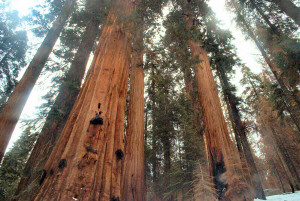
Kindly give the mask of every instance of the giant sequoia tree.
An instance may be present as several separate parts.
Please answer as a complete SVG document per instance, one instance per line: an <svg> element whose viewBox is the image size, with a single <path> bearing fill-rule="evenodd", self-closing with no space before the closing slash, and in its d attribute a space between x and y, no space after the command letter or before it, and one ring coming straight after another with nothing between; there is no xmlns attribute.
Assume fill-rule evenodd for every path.
<svg viewBox="0 0 300 201"><path fill-rule="evenodd" d="M135 30L133 34L136 40L133 43L133 47L131 59L130 78L130 88L128 112L128 121L125 144L125 152L121 184L122 191L121 198L126 201L135 200L145 200L145 192L144 169L144 99L144 81L143 58L143 24L136 24L142 21L137 20L135 23ZM141 10L141 1L135 1L136 3L135 12ZM142 19L141 13L139 12L139 18Z"/></svg>
<svg viewBox="0 0 300 201"><path fill-rule="evenodd" d="M194 70L196 83L205 126L206 141L210 167L210 173L214 178L215 187L218 193L220 199L237 199L241 197L245 199L252 199L250 194L248 198L245 192L249 191L247 186L241 184L245 183L245 182L243 177L239 159L238 159L229 136L229 135L221 107L216 86L205 47L202 41L196 38L191 38L189 43L191 54L195 61ZM193 4L191 2L184 5L184 18L187 31L191 31L197 29L194 22L195 20L195 15L192 10ZM221 175L226 172L228 178L226 182L219 179ZM205 3L201 5L205 8Z"/></svg>
<svg viewBox="0 0 300 201"><path fill-rule="evenodd" d="M42 175L44 166L56 142L59 137L65 123L76 100L85 71L89 56L93 46L95 39L97 35L100 22L99 14L95 15L97 13L101 11L100 8L104 4L100 1L89 1L86 6L86 12L88 12L91 20L89 20L87 25L77 52L69 70L67 74L64 82L60 88L59 93L54 104L51 109L38 139L27 163L24 171L24 175L20 183L16 194L21 201L25 197L28 199L34 196L36 189L39 185L39 179ZM26 195L22 194L23 190Z"/></svg>
<svg viewBox="0 0 300 201"><path fill-rule="evenodd" d="M46 199L55 199L66 200L74 198L78 199L99 200L104 200L117 199L120 195L120 183L121 165L123 160L124 150L123 134L124 128L124 118L127 83L129 67L131 47L130 39L123 23L119 20L123 17L129 14L132 6L129 1L116 2L108 17L106 25L102 33L98 50L88 74L87 79L82 89L61 135L45 166L45 172L42 185L35 200Z"/></svg>

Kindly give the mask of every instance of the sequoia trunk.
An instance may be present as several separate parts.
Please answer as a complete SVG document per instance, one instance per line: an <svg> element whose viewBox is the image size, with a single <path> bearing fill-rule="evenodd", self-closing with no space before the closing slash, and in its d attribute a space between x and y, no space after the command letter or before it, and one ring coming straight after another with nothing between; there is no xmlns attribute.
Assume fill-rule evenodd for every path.
<svg viewBox="0 0 300 201"><path fill-rule="evenodd" d="M0 162L2 159L5 151L11 137L13 131L18 121L25 104L30 94L32 89L36 82L55 44L68 18L75 3L75 0L68 0L62 9L60 14L55 21L52 26L44 40L28 67L19 83L17 85L10 97L6 105L3 109L0 115Z"/></svg>
<svg viewBox="0 0 300 201"><path fill-rule="evenodd" d="M80 45L67 75L65 81L60 88L59 93L54 104L51 109L38 139L25 167L24 174L26 174L22 177L17 190L15 194L18 198L15 200L31 200L39 186L39 180L43 173L42 171L47 160L55 144L61 133L76 100L85 71L88 60L90 54L96 37L98 32L100 21L93 20L88 23Z"/></svg>
<svg viewBox="0 0 300 201"><path fill-rule="evenodd" d="M210 173L214 178L215 186L219 195L219 198L233 200L238 200L238 198L244 197L245 191L248 189L238 189L241 191L236 191L239 181L230 182L231 178L238 177L242 181L240 168L238 168L240 163L234 150L232 142L230 140L225 121L222 111L215 82L212 73L206 51L200 44L190 40L190 47L193 58L197 59L197 55L202 62L201 62L194 65L195 76L198 92L200 102L205 126L205 133L208 150L208 155L210 162ZM228 182L222 182L222 174L226 172L228 176ZM234 163L238 167L232 167ZM240 188L244 188L242 185Z"/></svg>
<svg viewBox="0 0 300 201"><path fill-rule="evenodd" d="M198 177L198 183L202 184L202 185L199 190L195 184L194 189L194 193L195 201L207 200L208 201L214 201L217 199L216 196L216 191L209 191L205 188L212 186L214 186L213 181L209 175L209 163L208 159L207 148L203 130L202 128L203 126L202 120L200 114L200 110L199 112L200 106L199 99L193 95L196 91L195 86L193 82L193 78L191 70L188 66L184 66L183 69L183 76L185 84L186 92L188 97L191 101L192 103L193 115L192 117L193 121L196 131L200 138L201 151L200 149L199 152L200 156L198 160L200 161L199 167L200 173L197 174L202 175ZM184 147L188 147L185 144ZM186 158L188 157L187 155Z"/></svg>
<svg viewBox="0 0 300 201"><path fill-rule="evenodd" d="M127 201L139 201L145 200L145 192L144 169L144 82L143 59L143 55L141 51L134 50L132 56L130 79L130 93L128 113L128 124L126 136L125 154L123 170L122 181L122 200Z"/></svg>
<svg viewBox="0 0 300 201"><path fill-rule="evenodd" d="M200 42L197 42L190 39L189 44L192 58L195 60L194 69L196 84L205 127L205 136L210 167L210 174L213 178L216 190L220 199L227 200L239 200L242 198L246 200L252 199L251 191L249 191L248 185L245 185L240 161L237 154L235 152L232 142L231 142L225 121L222 111L217 89L212 72L206 50ZM187 30L192 31L193 21L193 16L189 13L185 13L185 22ZM222 179L225 172L227 176L227 180Z"/></svg>
<svg viewBox="0 0 300 201"><path fill-rule="evenodd" d="M45 178L35 200L68 200L72 199L85 200L102 200L106 201L119 199L120 193L120 165L123 159L124 153L122 149L124 125L123 122L125 102L124 94L126 94L131 48L131 42L123 26L118 23L122 21L121 15L128 14L131 8L128 1L120 1L115 3L114 9L110 14L100 40L99 51L95 57L85 83L74 106L62 133L45 166Z"/></svg>

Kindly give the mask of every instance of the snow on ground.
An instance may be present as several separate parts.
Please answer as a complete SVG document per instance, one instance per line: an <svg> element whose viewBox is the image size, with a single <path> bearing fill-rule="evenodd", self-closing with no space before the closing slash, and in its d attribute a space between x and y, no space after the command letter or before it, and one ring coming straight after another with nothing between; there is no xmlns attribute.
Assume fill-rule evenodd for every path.
<svg viewBox="0 0 300 201"><path fill-rule="evenodd" d="M300 191L298 191L294 193L289 193L277 195L269 196L267 198L268 201L300 201ZM256 199L253 201L260 201L260 199Z"/></svg>

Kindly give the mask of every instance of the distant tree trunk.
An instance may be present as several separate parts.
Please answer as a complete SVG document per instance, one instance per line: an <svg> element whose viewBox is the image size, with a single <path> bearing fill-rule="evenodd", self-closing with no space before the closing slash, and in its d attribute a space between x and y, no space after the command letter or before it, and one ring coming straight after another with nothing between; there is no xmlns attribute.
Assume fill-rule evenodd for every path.
<svg viewBox="0 0 300 201"><path fill-rule="evenodd" d="M290 17L294 20L294 22L300 26L300 8L295 5L291 0L272 0L274 3L278 5L278 7Z"/></svg>
<svg viewBox="0 0 300 201"><path fill-rule="evenodd" d="M152 141L152 160L153 168L152 166L153 176L153 184L155 185L157 183L158 179L157 161L156 151L157 147L156 140L157 136L156 138L156 134L157 133L153 132Z"/></svg>
<svg viewBox="0 0 300 201"><path fill-rule="evenodd" d="M17 81L13 81L11 78L10 72L8 68L3 67L4 64L7 64L8 60L10 56L10 51L6 53L0 62L0 66L2 69L2 73L5 75L6 79L6 83L7 83L4 89L4 93L0 100L0 115L2 111L6 104L7 99L10 95L16 83L15 82ZM1 158L0 160L1 162Z"/></svg>
<svg viewBox="0 0 300 201"><path fill-rule="evenodd" d="M296 76L293 75L294 71L291 70L294 69L298 69L299 71L299 60L297 56L299 53L299 49L298 49L294 47L289 47L292 44L300 44L295 40L293 40L288 37L284 37L284 34L269 20L269 16L265 14L261 8L257 4L254 0L250 0L251 3L257 11L261 16L270 29L269 37L262 37L265 49L268 49L271 56L274 58L278 57L278 54L275 53L278 52L278 47L283 53L284 51L285 56L280 55L282 56L279 57L285 58L283 62L284 66L285 67L279 66L284 71L280 73L276 73L280 76L277 76L282 79L286 85L291 87L295 89L296 91L297 87L296 86L299 81ZM299 99L295 94L294 96L296 100L297 98L297 103L300 104ZM284 48L282 48L280 44L282 44L282 42L286 44ZM278 65L282 65L281 63ZM299 11L300 13L300 8ZM275 44L273 43L276 42Z"/></svg>
<svg viewBox="0 0 300 201"><path fill-rule="evenodd" d="M15 195L19 198L15 200L31 200L39 186L39 180L43 173L42 171L47 160L61 133L70 113L75 102L81 86L80 86L84 75L89 57L98 32L100 21L95 20L91 20L88 24L79 47L66 78L66 80L59 89L59 93L50 111L39 137L31 154L28 160L25 168L23 177L22 177ZM25 194L21 193L24 191Z"/></svg>
<svg viewBox="0 0 300 201"><path fill-rule="evenodd" d="M280 161L284 170L286 173L289 184L299 190L300 182L299 175L297 171L293 162L285 149L282 145L279 139L278 133L275 130L272 125L267 123L262 115L260 111L261 110L263 111L261 107L257 111L257 113L259 117L260 118L264 128L270 131L271 135L271 139L273 140L272 145L271 145L276 153L277 157ZM259 105L261 105L264 103L261 101L265 100L262 97L258 96L258 94L255 89L253 84L251 84L256 95L259 99ZM267 136L263 135L264 139Z"/></svg>
<svg viewBox="0 0 300 201"><path fill-rule="evenodd" d="M2 160L5 150L8 144L11 137L13 131L18 121L25 104L30 94L32 89L36 82L55 44L69 16L76 1L74 0L68 0L62 9L60 14L55 21L52 26L40 47L28 67L19 83L17 85L10 97L6 105L3 109L0 115L0 161Z"/></svg>
<svg viewBox="0 0 300 201"><path fill-rule="evenodd" d="M296 168L285 147L281 140L279 135L272 126L273 125L269 125L269 127L271 130L273 135L272 136L275 141L274 146L277 151L278 158L282 161L283 166L287 173L288 174L290 174L289 179L290 186L293 183L298 191L300 188L300 178Z"/></svg>
<svg viewBox="0 0 300 201"><path fill-rule="evenodd" d="M270 161L272 167L274 171L274 174L279 181L281 187L283 191L283 193L286 193L283 183L281 177L278 173L277 167L276 166L272 158L272 161Z"/></svg>
<svg viewBox="0 0 300 201"><path fill-rule="evenodd" d="M242 123L239 111L237 107L237 103L233 96L234 96L230 90L230 85L227 77L224 71L221 66L217 66L217 72L219 76L222 87L223 92L228 109L229 109L230 117L234 131L236 136L238 148L240 152L244 155L247 162L250 167L249 171L251 176L252 182L253 180L256 196L257 198L266 200L266 197L263 190L260 177L255 164L254 160L248 140L246 135L246 131L245 128Z"/></svg>
<svg viewBox="0 0 300 201"><path fill-rule="evenodd" d="M164 133L162 138L163 150L163 165L164 163L163 172L163 176L164 176L163 180L164 185L163 188L163 192L168 192L168 187L169 187L171 183L170 179L171 167L171 143L170 134L168 133ZM164 200L169 201L174 201L174 195L169 195L167 199L166 197ZM165 114L167 114L166 112Z"/></svg>
<svg viewBox="0 0 300 201"><path fill-rule="evenodd" d="M252 197L247 185L240 185L243 181L241 164L237 154L235 152L232 142L231 142L225 121L222 111L217 89L215 83L207 54L205 49L200 42L196 42L190 39L189 43L192 57L198 62L194 65L194 70L197 88L205 126L205 135L207 144L209 161L210 161L210 173L214 178L215 187L218 193L219 199L238 200L242 198L246 200ZM186 28L190 31L193 25L192 16L186 13L185 18ZM223 173L226 173L228 178L227 181L221 179ZM238 185L239 191L236 190Z"/></svg>
<svg viewBox="0 0 300 201"><path fill-rule="evenodd" d="M124 133L124 110L126 98L124 98L126 92L128 80L128 74L130 62L131 44L130 40L122 25L116 24L123 21L121 16L128 15L131 9L129 1L119 1L113 7L114 11L109 14L107 22L100 39L99 52L95 57L85 83L74 106L62 133L45 166L45 178L35 200L69 200L73 199L84 200L118 200L120 195L120 182L121 164L123 160L124 154L122 141ZM117 10L123 12L114 12Z"/></svg>
<svg viewBox="0 0 300 201"><path fill-rule="evenodd" d="M153 190L154 192L152 196L156 198L154 199L160 200L159 196L161 195L160 190L158 184L157 186L159 175L158 163L157 152L158 146L157 142L158 140L156 128L154 128L154 124L152 128L152 132L151 147L152 147L151 152L151 156L152 170L153 174L152 179ZM156 103L156 101L154 97L155 89L155 84L156 86L155 79L154 80L153 77L155 73L153 68L151 68L151 76L152 80L151 80L149 96L151 102L150 105L152 113L151 116L152 122L154 118L155 120L154 110Z"/></svg>
<svg viewBox="0 0 300 201"><path fill-rule="evenodd" d="M122 193L121 200L128 201L141 201L145 200L145 185L144 174L145 170L144 165L144 102L144 77L143 62L143 58L142 49L134 49L132 55L131 63L130 84L130 93L128 113L128 124L126 136L125 153L122 180Z"/></svg>
<svg viewBox="0 0 300 201"><path fill-rule="evenodd" d="M255 43L257 47L260 51L262 55L269 67L279 85L282 90L283 94L283 101L287 110L290 114L292 119L298 130L298 137L300 137L300 120L299 116L300 112L299 100L291 94L291 93L287 88L281 76L282 75L279 75L277 71L278 67L273 63L265 51L263 47L262 47L247 23L243 17L239 12L238 15L245 27L249 35Z"/></svg>

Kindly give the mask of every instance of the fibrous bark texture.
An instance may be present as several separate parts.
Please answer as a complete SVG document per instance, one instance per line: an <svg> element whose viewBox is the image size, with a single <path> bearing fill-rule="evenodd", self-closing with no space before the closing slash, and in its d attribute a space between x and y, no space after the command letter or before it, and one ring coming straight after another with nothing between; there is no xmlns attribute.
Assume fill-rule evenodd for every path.
<svg viewBox="0 0 300 201"><path fill-rule="evenodd" d="M124 155L123 143L124 131L124 110L126 98L128 75L130 61L131 45L128 35L120 23L122 21L121 14L127 14L130 10L130 6L128 1L115 2L114 9L108 17L107 24L104 29L100 40L99 51L95 57L84 85L75 104L62 133L45 166L46 177L35 199L36 200L69 200L73 199L84 200L102 200L106 201L111 200L118 200L120 196L120 183L121 165Z"/></svg>
<svg viewBox="0 0 300 201"><path fill-rule="evenodd" d="M17 85L10 97L6 105L3 109L0 115L0 162L2 159L5 151L11 137L13 131L18 121L25 104L30 94L32 89L36 82L58 38L68 18L75 3L75 0L68 0L65 5L62 9L62 11L53 24L47 35L38 50L28 67L19 83Z"/></svg>
<svg viewBox="0 0 300 201"><path fill-rule="evenodd" d="M218 199L223 200L253 200L252 190L245 180L243 174L243 172L239 158L230 139L229 135L223 114L219 98L218 93L205 47L201 44L200 40L190 39L189 44L191 55L195 62L194 67L193 65L196 84L198 90L198 94L202 112L205 129L205 137L209 162L210 175L212 176L218 196ZM193 26L193 15L187 6L184 19L186 28L188 31L192 31L196 28Z"/></svg>
<svg viewBox="0 0 300 201"><path fill-rule="evenodd" d="M193 121L196 131L200 138L201 151L199 159L199 163L197 168L195 172L196 174L197 180L193 186L194 188L194 193L193 197L195 201L199 201L203 200L210 201L216 201L217 199L216 189L214 187L213 179L210 174L209 168L209 164L207 151L207 147L205 141L204 133L202 128L203 126L202 120L200 114L200 106L199 99L193 95L197 91L193 82L193 78L191 70L188 66L183 65L183 76L185 84L186 92L188 97L192 103L193 112L192 117ZM181 49L186 49L185 47Z"/></svg>
<svg viewBox="0 0 300 201"><path fill-rule="evenodd" d="M88 60L90 54L96 37L98 32L100 21L96 20L91 20L87 26L80 45L65 80L66 80L59 89L59 93L54 104L51 109L39 137L31 154L26 164L23 177L21 179L17 190L15 194L17 198L14 200L33 200L30 198L34 197L37 188L39 187L40 179L43 173L43 169L46 162L61 133L76 100L85 71Z"/></svg>
<svg viewBox="0 0 300 201"><path fill-rule="evenodd" d="M249 192L248 186L244 180L243 182L242 172L239 160L231 142L221 107L215 82L212 73L206 51L200 44L190 40L190 45L192 57L201 61L194 65L195 76L198 92L200 102L205 126L205 137L207 145L210 164L210 173L214 178L215 187L219 196L219 199L226 200L239 200L242 198L251 200L251 192ZM223 178L226 172L227 179Z"/></svg>
<svg viewBox="0 0 300 201"><path fill-rule="evenodd" d="M143 56L142 52L134 51L132 55L131 69L130 78L130 93L128 113L128 124L126 136L125 154L122 179L122 200L127 201L141 201L145 200L145 192L144 169L144 103L144 81L143 60Z"/></svg>

